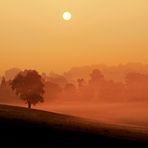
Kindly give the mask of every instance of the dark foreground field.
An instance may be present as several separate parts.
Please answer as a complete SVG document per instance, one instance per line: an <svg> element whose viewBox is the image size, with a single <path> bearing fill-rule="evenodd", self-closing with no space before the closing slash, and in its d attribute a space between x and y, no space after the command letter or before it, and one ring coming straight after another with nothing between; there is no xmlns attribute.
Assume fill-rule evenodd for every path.
<svg viewBox="0 0 148 148"><path fill-rule="evenodd" d="M89 121L85 119L53 113L36 110L29 110L24 108L0 105L0 147L20 147L18 148L27 147L25 148L32 147L34 148L39 147L43 148L58 147L97 147L114 146L118 147L133 146L138 146L140 147L148 145L148 129L144 128L132 127L125 126L112 124L98 123L93 121Z"/></svg>

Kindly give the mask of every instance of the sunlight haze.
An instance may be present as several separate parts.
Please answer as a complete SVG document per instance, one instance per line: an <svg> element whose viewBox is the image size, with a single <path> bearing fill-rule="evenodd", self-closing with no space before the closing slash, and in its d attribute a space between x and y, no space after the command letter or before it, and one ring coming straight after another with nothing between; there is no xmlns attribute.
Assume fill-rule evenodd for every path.
<svg viewBox="0 0 148 148"><path fill-rule="evenodd" d="M108 64L115 64L133 62L139 62L148 63L148 4L148 0L70 0L72 1L64 0L27 0L23 1L17 0L0 0L0 7L0 62L1 60L0 73L11 67L30 68L48 72L53 71L61 73L73 66L78 66L90 64L97 64L101 63ZM70 11L74 17L69 21L67 22L61 17L66 10Z"/></svg>

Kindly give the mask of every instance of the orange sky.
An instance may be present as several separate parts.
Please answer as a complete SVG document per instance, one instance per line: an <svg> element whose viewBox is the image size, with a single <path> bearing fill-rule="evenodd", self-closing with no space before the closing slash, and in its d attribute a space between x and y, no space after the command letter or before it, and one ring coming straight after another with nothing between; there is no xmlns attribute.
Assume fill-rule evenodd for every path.
<svg viewBox="0 0 148 148"><path fill-rule="evenodd" d="M139 62L148 63L148 0L69 0L15 0L1 0L0 3L0 72L12 67L30 68L48 72L53 71L58 72L62 72L73 66L102 63L109 64L114 64L130 62ZM73 18L71 21L67 22L62 19L62 13L66 10L71 11Z"/></svg>

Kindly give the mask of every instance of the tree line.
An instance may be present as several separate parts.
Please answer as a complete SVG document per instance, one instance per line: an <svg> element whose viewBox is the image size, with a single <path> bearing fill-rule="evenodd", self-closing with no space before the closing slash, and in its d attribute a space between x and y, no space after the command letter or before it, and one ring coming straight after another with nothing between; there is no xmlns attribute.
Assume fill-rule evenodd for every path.
<svg viewBox="0 0 148 148"><path fill-rule="evenodd" d="M91 102L95 102L99 103L104 102L113 102L136 101L144 101L148 100L148 74L143 74L135 72L129 72L126 76L124 82L116 82L112 80L107 80L99 69L94 69L90 74L90 78L88 81L83 78L78 78L80 79L75 80L75 83L70 82L63 76L55 75L50 77L45 74L40 74L35 70L26 70L18 72L16 76L12 79L6 80L4 76L1 81L0 88L0 96L5 98L6 96L10 98L18 99L19 98L25 102L29 109L33 105L44 102L57 100L60 101L74 101Z"/></svg>

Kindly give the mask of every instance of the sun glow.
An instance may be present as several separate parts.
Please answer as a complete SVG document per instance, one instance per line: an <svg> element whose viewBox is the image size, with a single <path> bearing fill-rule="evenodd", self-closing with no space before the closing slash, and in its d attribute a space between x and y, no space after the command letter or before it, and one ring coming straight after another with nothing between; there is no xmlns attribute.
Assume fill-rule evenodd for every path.
<svg viewBox="0 0 148 148"><path fill-rule="evenodd" d="M63 13L63 18L66 22L67 21L71 20L72 16L73 15L69 12L67 11Z"/></svg>

